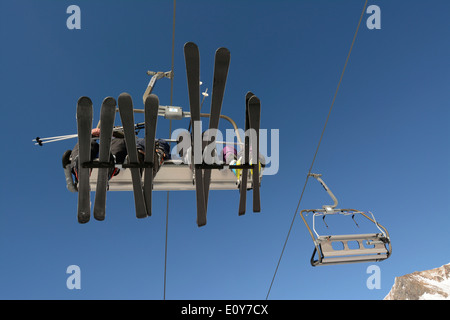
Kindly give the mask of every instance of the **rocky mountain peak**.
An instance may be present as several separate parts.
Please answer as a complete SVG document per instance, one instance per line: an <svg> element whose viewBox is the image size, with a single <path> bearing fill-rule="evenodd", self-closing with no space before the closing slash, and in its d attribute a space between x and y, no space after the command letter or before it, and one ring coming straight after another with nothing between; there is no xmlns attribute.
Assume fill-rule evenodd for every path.
<svg viewBox="0 0 450 320"><path fill-rule="evenodd" d="M395 278L394 284L390 291L384 300L450 300L450 263L437 268L424 271L418 271Z"/></svg>

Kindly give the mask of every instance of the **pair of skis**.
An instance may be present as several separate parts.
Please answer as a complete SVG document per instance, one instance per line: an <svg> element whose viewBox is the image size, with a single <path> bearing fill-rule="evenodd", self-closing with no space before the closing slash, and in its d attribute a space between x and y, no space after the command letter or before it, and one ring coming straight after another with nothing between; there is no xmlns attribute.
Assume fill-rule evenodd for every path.
<svg viewBox="0 0 450 320"><path fill-rule="evenodd" d="M198 46L192 42L185 43L184 49L191 119L192 137L191 142L192 158L194 161L194 173L196 189L197 217L197 223L199 227L206 224L206 219L209 193L211 178L211 171L213 167L203 164L203 160L201 144L203 139L201 137L202 133L196 131L200 128L194 124L200 122L200 59ZM210 116L209 129L216 130L218 129L224 93L227 79L230 60L230 53L228 49L224 48L220 48L216 50L215 56ZM247 98L246 119L246 126L253 128L259 133L260 102L257 97L249 93ZM241 183L241 197L239 209L239 214L245 214L247 169L244 169L245 174L245 184ZM259 198L259 174L257 174L258 181L257 185L258 189L254 194L254 211L260 211ZM208 147L211 151L215 149L215 140L209 138ZM237 168L249 168L248 163L241 166L233 166ZM253 169L255 173L259 172L257 164ZM246 152L248 153L249 142L246 145Z"/></svg>
<svg viewBox="0 0 450 320"><path fill-rule="evenodd" d="M260 184L259 161L259 139L260 117L260 100L253 93L249 92L246 95L245 129L245 131L250 133L245 135L244 146L244 162L241 176L239 210L239 215L245 214L246 208L246 195L247 189L248 169L249 165L252 169L253 199L253 212L260 212L261 208L260 201ZM252 165L249 164L250 156L250 147L252 147ZM255 133L254 139L250 145L251 132Z"/></svg>
<svg viewBox="0 0 450 320"><path fill-rule="evenodd" d="M91 168L98 168L98 174L94 208L94 218L101 221L105 219L106 197L108 185L108 170L116 165L110 161L110 148L116 112L116 100L111 97L105 98L101 106L100 123L100 139L99 162L93 162L91 158L91 136L93 117L93 108L92 101L87 97L81 97L77 104L77 123L79 150L78 189L78 223L87 223L90 219L90 186L89 181ZM151 94L145 99L145 153L144 164L139 163L135 136L133 103L130 94L122 93L118 99L119 110L123 127L129 162L121 167L129 168L131 172L135 203L136 214L137 218L143 218L151 215L151 205L153 181L153 160L159 101L157 95ZM145 168L144 175L144 186L142 186L141 168Z"/></svg>
<svg viewBox="0 0 450 320"><path fill-rule="evenodd" d="M130 168L132 179L136 213L136 218L144 218L151 215L153 180L153 160L155 148L155 141L157 121L159 105L159 100L157 96L153 94L148 95L145 100L144 108L145 114L145 153L144 164L139 163L138 156L138 152L136 146L136 138L134 128L134 115L132 97L126 93L122 93L119 97L118 101L120 114L124 131L125 140L127 148L129 163L122 167ZM144 184L142 188L141 168L145 168L144 175Z"/></svg>
<svg viewBox="0 0 450 320"><path fill-rule="evenodd" d="M189 42L184 45L189 101L190 105L192 136L191 143L192 157L194 164L194 172L196 188L197 216L197 224L199 227L205 225L211 177L211 169L203 169L202 142L202 133L197 131L200 127L194 123L200 123L200 61L199 50L196 44L192 42ZM228 49L224 48L218 48L215 54L214 72L209 129L218 129L221 110L230 61L230 53ZM215 141L209 140L210 144L213 150L215 147Z"/></svg>

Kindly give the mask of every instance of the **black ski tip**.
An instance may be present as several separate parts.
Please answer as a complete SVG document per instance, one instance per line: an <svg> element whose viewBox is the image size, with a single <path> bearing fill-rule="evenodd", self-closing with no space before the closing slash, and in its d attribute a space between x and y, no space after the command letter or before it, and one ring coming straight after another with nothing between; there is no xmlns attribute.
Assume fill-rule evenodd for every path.
<svg viewBox="0 0 450 320"><path fill-rule="evenodd" d="M115 107L116 105L116 100L112 97L107 97L104 99L102 104L105 105L112 107Z"/></svg>
<svg viewBox="0 0 450 320"><path fill-rule="evenodd" d="M250 91L248 91L246 95L246 101L247 101L253 96L255 95Z"/></svg>
<svg viewBox="0 0 450 320"><path fill-rule="evenodd" d="M240 193L239 198L238 215L241 216L245 214L246 212L247 193L247 189L246 185L247 181L247 173L246 169L242 169L241 183L239 189Z"/></svg>
<svg viewBox="0 0 450 320"><path fill-rule="evenodd" d="M206 219L199 222L197 219L197 225L199 228L205 226L206 224Z"/></svg>
<svg viewBox="0 0 450 320"><path fill-rule="evenodd" d="M89 222L90 218L90 214L88 213L81 212L78 216L78 221L80 224L84 224L88 222Z"/></svg>
<svg viewBox="0 0 450 320"><path fill-rule="evenodd" d="M254 95L250 97L249 100L249 104L260 104L260 99L255 95Z"/></svg>
<svg viewBox="0 0 450 320"><path fill-rule="evenodd" d="M216 50L216 55L225 55L229 57L230 55L230 50L224 47L221 47Z"/></svg>
<svg viewBox="0 0 450 320"><path fill-rule="evenodd" d="M79 98L77 104L80 105L88 106L92 105L92 102L90 98L86 96L83 96Z"/></svg>
<svg viewBox="0 0 450 320"><path fill-rule="evenodd" d="M93 211L94 220L101 221L105 220L106 212L105 206L100 205L99 201L96 196ZM96 195L97 197L97 193L96 191Z"/></svg>
<svg viewBox="0 0 450 320"><path fill-rule="evenodd" d="M118 98L118 101L119 111L124 108L127 109L133 109L133 103L131 95L127 93L121 93Z"/></svg>
<svg viewBox="0 0 450 320"><path fill-rule="evenodd" d="M159 106L159 100L158 96L154 94L151 94L146 97L146 99L145 104L152 103L157 103Z"/></svg>
<svg viewBox="0 0 450 320"><path fill-rule="evenodd" d="M95 212L94 210L94 218L98 221L104 221L105 219L105 212Z"/></svg>
<svg viewBox="0 0 450 320"><path fill-rule="evenodd" d="M198 46L193 42L186 42L184 46L184 49L195 48L199 49L198 48Z"/></svg>
<svg viewBox="0 0 450 320"><path fill-rule="evenodd" d="M149 201L150 203L147 202L147 199L145 199L146 203L146 215L147 217L151 217L152 215L152 209L151 200Z"/></svg>
<svg viewBox="0 0 450 320"><path fill-rule="evenodd" d="M132 99L130 94L129 94L125 92L124 92L120 94L118 98L119 105L120 103L120 102L124 100L129 100L127 99L131 100Z"/></svg>

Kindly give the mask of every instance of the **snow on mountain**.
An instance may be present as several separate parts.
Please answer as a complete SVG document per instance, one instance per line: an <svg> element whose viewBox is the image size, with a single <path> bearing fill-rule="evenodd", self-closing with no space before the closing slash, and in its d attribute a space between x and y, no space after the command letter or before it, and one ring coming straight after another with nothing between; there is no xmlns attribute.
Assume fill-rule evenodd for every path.
<svg viewBox="0 0 450 320"><path fill-rule="evenodd" d="M385 300L450 300L450 263L437 268L425 271L415 272L400 277L396 277L394 284L390 291L384 299Z"/></svg>

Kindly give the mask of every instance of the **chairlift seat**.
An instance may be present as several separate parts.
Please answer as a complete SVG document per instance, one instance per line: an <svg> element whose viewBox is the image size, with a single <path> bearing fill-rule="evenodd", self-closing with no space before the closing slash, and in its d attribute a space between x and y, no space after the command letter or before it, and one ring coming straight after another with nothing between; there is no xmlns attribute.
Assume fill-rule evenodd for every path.
<svg viewBox="0 0 450 320"><path fill-rule="evenodd" d="M165 160L153 180L153 191L180 191L191 190L195 191L194 175L192 170L188 164L184 164L181 160L174 159L176 160ZM235 174L228 167L220 170L212 170L211 177L211 181L210 190L239 190L239 184ZM117 176L114 176L109 182L109 191L133 191L130 169L122 168ZM90 182L91 190L95 190L97 179L97 168L93 168L90 178ZM249 180L247 184L247 189L252 189L252 180Z"/></svg>
<svg viewBox="0 0 450 320"><path fill-rule="evenodd" d="M315 248L311 260L312 266L325 265L340 264L360 262L374 262L384 260L388 258L390 254L390 250L385 245L389 243L389 239L381 233L376 233L372 234L335 235L329 236L319 236L315 241ZM333 247L333 243L341 246L341 248ZM351 242L355 243L355 246L349 246L350 241ZM316 252L318 255L318 259L314 259Z"/></svg>

